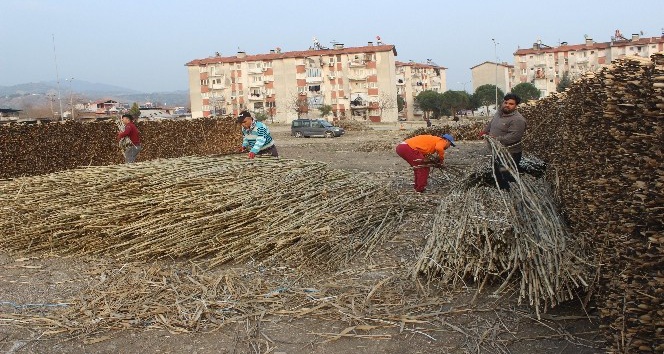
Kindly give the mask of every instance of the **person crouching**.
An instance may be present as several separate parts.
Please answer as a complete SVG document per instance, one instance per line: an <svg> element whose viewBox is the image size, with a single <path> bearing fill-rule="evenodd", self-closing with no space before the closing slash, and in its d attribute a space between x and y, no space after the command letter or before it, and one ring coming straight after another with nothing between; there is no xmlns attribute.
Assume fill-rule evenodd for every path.
<svg viewBox="0 0 664 354"><path fill-rule="evenodd" d="M426 165L431 164L433 154L437 154L438 159L438 163L442 163L444 159L445 150L451 146L455 146L453 137L449 134L444 134L440 136L428 135L419 135L406 140L397 145L396 149L396 153L410 164L414 170L414 188L416 192L422 193L426 189L430 168Z"/></svg>

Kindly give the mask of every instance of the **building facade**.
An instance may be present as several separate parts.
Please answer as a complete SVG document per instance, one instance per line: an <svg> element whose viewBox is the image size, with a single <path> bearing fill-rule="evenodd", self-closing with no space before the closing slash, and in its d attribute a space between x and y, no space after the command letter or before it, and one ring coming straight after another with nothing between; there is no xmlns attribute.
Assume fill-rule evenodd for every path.
<svg viewBox="0 0 664 354"><path fill-rule="evenodd" d="M428 90L434 91L442 93L446 91L446 68L434 64L430 62L426 64L411 62L406 63L397 61L395 69L396 73L396 80L397 94L403 98L405 103L404 109L399 114L399 119L404 120L417 120L422 119L423 112L416 107L415 102L415 97L423 91Z"/></svg>
<svg viewBox="0 0 664 354"><path fill-rule="evenodd" d="M505 93L510 92L512 88L512 80L514 73L514 66L504 63L498 63L487 61L483 63L470 68L472 77L473 93L479 87L487 84L496 86Z"/></svg>
<svg viewBox="0 0 664 354"><path fill-rule="evenodd" d="M512 81L514 85L520 83L529 82L539 89L542 97L546 96L556 91L556 87L566 74L571 81L588 72L595 72L619 58L632 55L647 57L657 52L664 50L664 37L640 38L640 35L634 34L628 39L622 36L618 30L610 42L597 43L591 38L586 38L583 44L570 45L566 42L562 42L559 46L553 47L544 44L539 41L533 44L532 48L517 50L514 54L515 72Z"/></svg>
<svg viewBox="0 0 664 354"><path fill-rule="evenodd" d="M320 117L319 108L324 105L332 106L332 119L353 119L375 121L397 121L395 57L397 53L394 45L374 44L370 41L367 46L345 48L343 44L335 44L333 48L318 48L302 51L283 52L278 48L266 54L250 55L240 51L234 56L225 57L220 55L203 59L194 60L186 64L188 70L192 118L226 115L236 116L242 110L265 113L272 121L287 123L299 117Z"/></svg>

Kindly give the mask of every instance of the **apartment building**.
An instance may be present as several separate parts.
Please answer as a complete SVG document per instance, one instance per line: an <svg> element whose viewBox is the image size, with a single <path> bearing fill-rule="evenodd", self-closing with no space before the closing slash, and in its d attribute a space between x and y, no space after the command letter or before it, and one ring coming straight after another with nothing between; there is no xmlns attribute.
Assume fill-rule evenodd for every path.
<svg viewBox="0 0 664 354"><path fill-rule="evenodd" d="M573 80L588 72L596 72L616 59L627 56L634 55L648 57L652 54L664 50L664 36L660 37L642 38L638 34L634 34L628 39L622 36L618 30L612 38L610 42L597 43L587 36L584 43L571 45L563 41L559 46L553 47L546 45L539 41L533 44L532 48L518 50L514 53L515 71L513 79L514 85L525 82L529 82L539 89L543 97L556 91L557 86L565 73Z"/></svg>
<svg viewBox="0 0 664 354"><path fill-rule="evenodd" d="M415 98L421 91L430 90L442 93L446 91L446 68L435 64L429 60L426 64L411 62L406 63L397 61L395 64L397 94L403 98L405 103L405 108L399 114L399 119L406 120L417 120L422 118L423 112L416 107L415 102Z"/></svg>
<svg viewBox="0 0 664 354"><path fill-rule="evenodd" d="M236 115L243 110L266 113L275 122L289 123L298 117L320 117L318 108L324 105L331 105L334 119L352 119L375 121L397 121L395 58L397 54L395 46L369 42L366 46L345 48L343 44L335 44L333 48L318 47L309 50L284 52L277 48L265 54L249 55L241 51L234 56L223 57L219 54L209 58L193 60L186 64L188 71L192 117L197 118L215 115Z"/></svg>
<svg viewBox="0 0 664 354"><path fill-rule="evenodd" d="M514 74L514 66L506 63L499 63L488 61L477 65L470 68L472 77L473 92L475 92L478 87L489 84L496 86L505 93L510 92L512 88L512 78Z"/></svg>

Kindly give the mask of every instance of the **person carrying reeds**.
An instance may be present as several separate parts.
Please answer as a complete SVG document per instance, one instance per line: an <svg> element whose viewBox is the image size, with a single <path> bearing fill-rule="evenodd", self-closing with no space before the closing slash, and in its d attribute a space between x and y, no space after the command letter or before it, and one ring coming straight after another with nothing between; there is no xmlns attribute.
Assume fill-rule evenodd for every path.
<svg viewBox="0 0 664 354"><path fill-rule="evenodd" d="M440 136L430 135L421 135L415 136L404 141L397 145L396 149L396 153L405 160L413 167L414 173L414 187L415 191L421 193L425 191L428 182L428 178L430 171L430 166L434 164L442 164L445 154L445 150L451 146L455 146L454 139L450 134L444 134Z"/></svg>
<svg viewBox="0 0 664 354"><path fill-rule="evenodd" d="M257 155L269 154L274 157L278 157L278 152L275 144L268 127L263 123L255 120L247 110L240 113L237 119L237 123L241 123L241 126L243 138L242 144L239 150L242 152L249 150L248 158L252 159Z"/></svg>
<svg viewBox="0 0 664 354"><path fill-rule="evenodd" d="M117 134L117 139L123 151L125 159L125 163L134 163L138 154L142 149L140 139L140 133L134 123L134 117L130 114L124 114L121 118L123 129Z"/></svg>
<svg viewBox="0 0 664 354"><path fill-rule="evenodd" d="M501 109L497 111L492 119L480 133L480 137L487 135L493 137L506 147L511 156L514 161L514 165L518 167L522 157L523 150L521 142L526 130L526 120L517 110L517 106L521 101L520 97L512 93L508 93L504 97ZM494 171L498 187L505 190L509 189L509 182L515 182L514 178L507 170L504 164L494 158Z"/></svg>

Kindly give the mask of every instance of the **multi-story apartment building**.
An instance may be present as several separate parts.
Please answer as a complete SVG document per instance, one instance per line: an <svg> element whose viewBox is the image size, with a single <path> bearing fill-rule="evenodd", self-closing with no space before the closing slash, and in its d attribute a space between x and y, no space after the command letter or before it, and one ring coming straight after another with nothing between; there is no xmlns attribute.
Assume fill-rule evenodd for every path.
<svg viewBox="0 0 664 354"><path fill-rule="evenodd" d="M446 68L435 64L430 61L425 64L412 62L405 63L397 61L395 69L396 73L397 94L403 98L405 103L405 107L399 114L399 119L412 120L418 120L424 113L415 106L415 98L421 91L430 90L442 93L446 91Z"/></svg>
<svg viewBox="0 0 664 354"><path fill-rule="evenodd" d="M343 44L335 44L333 48L319 47L303 51L283 52L278 48L266 54L251 55L241 52L229 57L217 56L194 60L186 64L188 68L192 118L216 115L236 115L244 109L256 112L264 112L275 121L288 123L300 116L319 117L318 107L329 104L336 119L351 118L375 121L397 121L395 63L396 49L394 45L374 44L370 41L367 46L345 48Z"/></svg>
<svg viewBox="0 0 664 354"><path fill-rule="evenodd" d="M480 86L489 84L496 86L505 93L510 92L512 88L512 79L515 67L504 62L502 63L497 63L489 61L484 62L484 63L471 67L472 82L473 88L473 93Z"/></svg>
<svg viewBox="0 0 664 354"><path fill-rule="evenodd" d="M514 53L515 71L513 79L514 85L525 82L529 82L535 85L541 92L543 97L556 91L556 87L565 73L572 80L588 72L595 72L617 58L632 55L647 57L664 49L664 37L640 38L639 34L634 34L629 40L616 31L616 35L612 37L612 42L595 43L592 38L586 37L584 44L569 45L563 41L559 46L553 47L543 44L539 41L533 44L532 48L518 50Z"/></svg>

